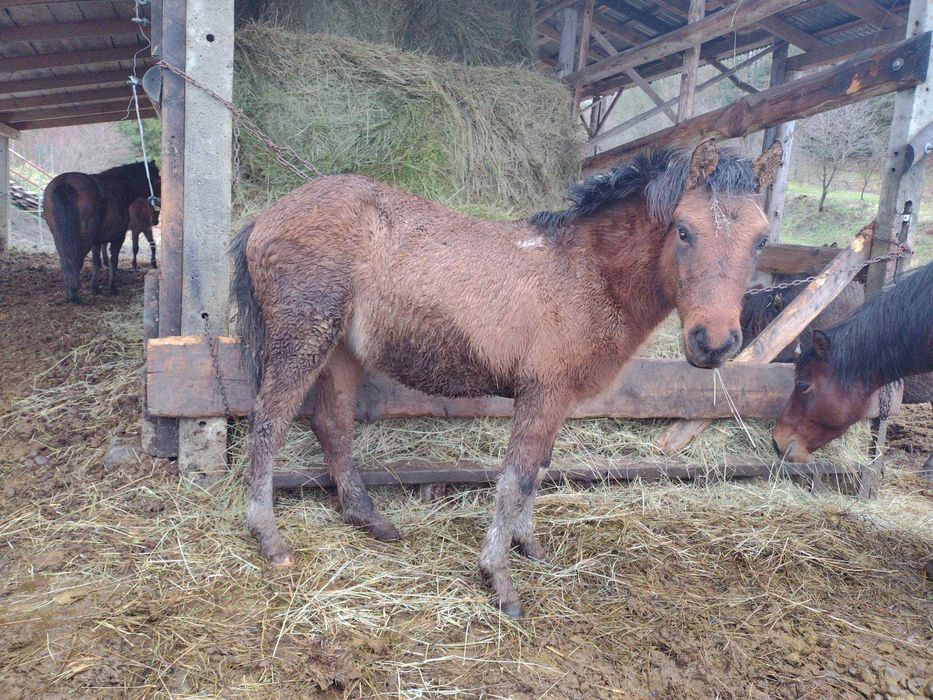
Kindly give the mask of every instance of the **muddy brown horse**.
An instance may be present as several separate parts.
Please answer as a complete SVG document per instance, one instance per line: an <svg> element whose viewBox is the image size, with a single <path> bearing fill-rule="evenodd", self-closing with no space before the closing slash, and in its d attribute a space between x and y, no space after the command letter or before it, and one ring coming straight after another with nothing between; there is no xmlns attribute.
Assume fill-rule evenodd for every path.
<svg viewBox="0 0 933 700"><path fill-rule="evenodd" d="M150 193L145 163L139 162L112 168L96 175L74 172L63 173L53 178L45 190L43 198L44 217L50 228L60 260L67 302L81 303L78 290L81 267L88 252L92 252L93 268L91 286L95 294L100 292L101 247L109 244L109 289L112 294L117 294L116 277L117 260L129 225L129 209L132 202L140 197L148 197ZM156 196L158 196L160 184L158 170L154 162L149 162L149 169Z"/></svg>
<svg viewBox="0 0 933 700"><path fill-rule="evenodd" d="M873 296L850 318L824 331L814 331L811 347L798 358L795 369L795 387L775 426L773 433L774 447L779 455L798 462L809 461L812 453L845 432L850 426L866 416L876 393L886 384L933 371L933 262L902 276L893 287Z"/></svg>
<svg viewBox="0 0 933 700"><path fill-rule="evenodd" d="M232 248L235 270L232 291L237 307L238 332L259 385L251 416L246 524L273 565L290 566L293 557L273 518L272 461L308 391L315 387L311 426L320 441L345 520L383 541L399 537L395 527L376 509L351 458L355 393L364 368L385 373L415 389L451 397L495 394L514 398L513 427L497 489L494 517L481 551L480 567L494 591L493 604L514 617L522 612L509 572L509 550L514 545L532 559L544 556L532 529L532 507L539 471L548 465L555 437L571 405L606 388L658 323L677 307L682 320L687 359L697 367L718 367L740 348L739 314L743 295L769 231L756 192L770 182L782 156L779 144L753 162L719 152L709 140L688 154L656 149L607 174L592 178L572 189L570 208L508 223L483 222L362 176L342 175L321 178L283 197L237 235Z"/></svg>
<svg viewBox="0 0 933 700"><path fill-rule="evenodd" d="M138 270L137 257L139 249L139 237L142 233L149 243L150 251L150 269L157 269L156 254L156 248L153 235L153 226L159 224L159 212L150 205L147 198L139 198L132 203L129 209L129 228L131 236L133 258L132 263L132 270Z"/></svg>

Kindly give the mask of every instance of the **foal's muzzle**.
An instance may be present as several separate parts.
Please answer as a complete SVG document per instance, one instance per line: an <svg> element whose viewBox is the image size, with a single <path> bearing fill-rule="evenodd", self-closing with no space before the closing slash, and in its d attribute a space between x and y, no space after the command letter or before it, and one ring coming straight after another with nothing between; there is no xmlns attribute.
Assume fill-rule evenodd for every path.
<svg viewBox="0 0 933 700"><path fill-rule="evenodd" d="M718 345L714 345L705 326L698 325L692 327L687 334L685 345L686 349L686 358L691 365L702 368L717 368L735 355L741 347L742 337L741 329L731 329L725 339Z"/></svg>

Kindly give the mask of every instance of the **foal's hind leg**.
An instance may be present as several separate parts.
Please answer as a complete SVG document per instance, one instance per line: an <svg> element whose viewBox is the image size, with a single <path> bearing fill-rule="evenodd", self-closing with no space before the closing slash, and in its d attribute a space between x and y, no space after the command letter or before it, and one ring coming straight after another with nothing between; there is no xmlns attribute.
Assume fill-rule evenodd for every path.
<svg viewBox="0 0 933 700"><path fill-rule="evenodd" d="M92 248L92 263L91 286L92 292L95 294L100 294L100 287L101 261L103 245L94 245Z"/></svg>
<svg viewBox="0 0 933 700"><path fill-rule="evenodd" d="M131 269L134 271L138 271L137 257L139 249L139 230L135 229L131 229L132 239L132 251L133 255Z"/></svg>
<svg viewBox="0 0 933 700"><path fill-rule="evenodd" d="M157 269L156 250L153 233L151 229L149 229L144 231L144 235L145 235L150 247L150 269Z"/></svg>
<svg viewBox="0 0 933 700"><path fill-rule="evenodd" d="M277 566L289 566L292 562L292 555L274 520L272 471L274 457L284 440L289 426L295 417L309 389L313 385L339 334L341 309L329 305L326 310L309 311L310 301L296 307L275 308L275 318L268 318L264 345L266 352L261 383L250 416L250 468L247 475L247 529L258 539L261 554Z"/></svg>
<svg viewBox="0 0 933 700"><path fill-rule="evenodd" d="M494 593L493 604L512 617L520 617L522 613L517 592L511 580L509 570L509 550L514 541L532 558L541 558L542 551L533 534L531 516L539 470L547 467L550 462L554 440L566 413L566 403L532 389L516 398L512 431L501 476L498 483L493 521L484 541L480 559L480 569L490 583Z"/></svg>
<svg viewBox="0 0 933 700"><path fill-rule="evenodd" d="M362 369L357 361L343 345L339 344L329 358L314 386L315 394L314 409L311 425L322 446L328 469L336 484L342 515L347 523L362 529L376 539L382 541L398 540L398 533L394 525L377 510L367 492L360 474L352 460L352 446L354 422L354 403Z"/></svg>
<svg viewBox="0 0 933 700"><path fill-rule="evenodd" d="M118 291L116 283L117 268L119 255L123 242L123 238L110 243L109 279L109 290L112 295L117 295Z"/></svg>

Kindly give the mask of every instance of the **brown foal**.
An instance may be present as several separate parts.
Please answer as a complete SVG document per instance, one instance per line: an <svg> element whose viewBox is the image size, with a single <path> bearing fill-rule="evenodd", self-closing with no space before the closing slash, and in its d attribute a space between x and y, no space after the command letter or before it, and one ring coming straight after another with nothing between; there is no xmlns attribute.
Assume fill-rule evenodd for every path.
<svg viewBox="0 0 933 700"><path fill-rule="evenodd" d="M287 194L238 234L232 249L236 271L232 291L238 307L238 331L259 385L251 416L247 527L257 537L262 554L278 566L290 565L293 557L273 518L272 461L307 393L314 387L313 429L321 443L345 520L381 540L397 539L397 530L375 507L351 458L355 392L364 368L383 372L418 390L447 396L501 395L515 398L513 427L497 489L494 517L481 551L480 567L494 590L494 604L509 615L521 616L519 597L509 575L509 549L514 545L532 559L544 554L532 531L532 507L539 471L549 463L554 439L571 405L606 388L658 323L676 308L682 320L686 358L695 366L718 367L741 347L739 316L744 293L768 234L768 225L756 193L769 184L782 157L779 143L753 162L722 153L708 140L688 154L660 148L573 188L570 208L504 224L478 220L365 177L348 175L324 177Z"/></svg>

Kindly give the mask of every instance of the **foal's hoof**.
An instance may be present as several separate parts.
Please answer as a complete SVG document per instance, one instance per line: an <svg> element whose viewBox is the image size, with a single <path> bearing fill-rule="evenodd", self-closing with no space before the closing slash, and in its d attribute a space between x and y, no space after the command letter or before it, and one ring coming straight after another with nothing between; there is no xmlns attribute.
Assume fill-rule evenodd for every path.
<svg viewBox="0 0 933 700"><path fill-rule="evenodd" d="M264 552L263 555L274 568L290 568L294 563L293 554L287 549L268 554Z"/></svg>
<svg viewBox="0 0 933 700"><path fill-rule="evenodd" d="M138 272L139 270L138 266L135 263L131 265L131 270L135 272Z"/></svg>
<svg viewBox="0 0 933 700"><path fill-rule="evenodd" d="M503 614L513 619L520 619L524 617L523 609L518 601L503 601L496 597L495 597L490 601L492 606L498 609Z"/></svg>
<svg viewBox="0 0 933 700"><path fill-rule="evenodd" d="M363 529L372 537L378 541L385 542L391 542L399 540L400 536L398 531L394 524L387 520L382 521L363 526Z"/></svg>
<svg viewBox="0 0 933 700"><path fill-rule="evenodd" d="M119 291L116 287L112 287L108 290L112 296L117 296L119 295Z"/></svg>
<svg viewBox="0 0 933 700"><path fill-rule="evenodd" d="M521 542L515 542L514 545L522 555L532 561L538 562L546 560L546 550L535 538Z"/></svg>

